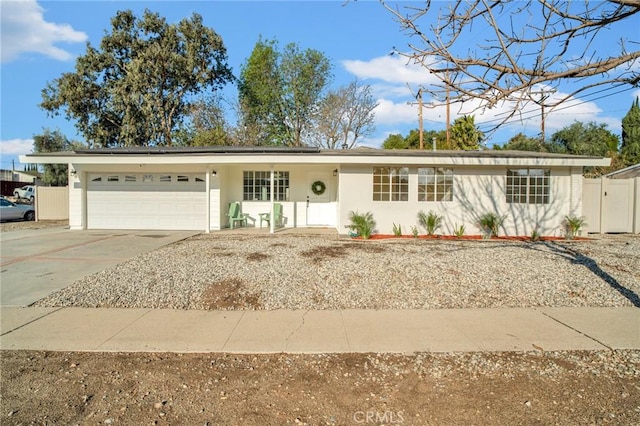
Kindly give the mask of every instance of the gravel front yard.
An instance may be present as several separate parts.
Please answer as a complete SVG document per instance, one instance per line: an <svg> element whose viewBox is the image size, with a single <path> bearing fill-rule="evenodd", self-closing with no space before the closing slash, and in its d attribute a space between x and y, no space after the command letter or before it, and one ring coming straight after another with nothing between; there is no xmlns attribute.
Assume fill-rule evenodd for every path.
<svg viewBox="0 0 640 426"><path fill-rule="evenodd" d="M192 309L377 309L568 306L640 306L640 235L606 236L600 240L571 242L456 241L402 240L356 241L336 236L301 234L266 235L218 233L200 235L137 257L112 268L84 278L63 290L37 302L38 306L129 307Z"/></svg>

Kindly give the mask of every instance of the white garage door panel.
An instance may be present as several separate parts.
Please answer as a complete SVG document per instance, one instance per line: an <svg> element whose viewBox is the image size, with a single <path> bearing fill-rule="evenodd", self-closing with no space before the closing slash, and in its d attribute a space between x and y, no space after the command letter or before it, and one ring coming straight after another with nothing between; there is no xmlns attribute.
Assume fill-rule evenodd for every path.
<svg viewBox="0 0 640 426"><path fill-rule="evenodd" d="M147 229L170 230L204 230L206 226L206 206L205 187L203 183L165 182L142 183L120 182L93 182L90 179L87 192L87 223L89 229Z"/></svg>

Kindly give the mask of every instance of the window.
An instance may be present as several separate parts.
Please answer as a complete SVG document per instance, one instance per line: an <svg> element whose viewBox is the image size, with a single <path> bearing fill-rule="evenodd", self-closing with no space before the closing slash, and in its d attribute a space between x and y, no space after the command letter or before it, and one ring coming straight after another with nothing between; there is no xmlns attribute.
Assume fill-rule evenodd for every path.
<svg viewBox="0 0 640 426"><path fill-rule="evenodd" d="M266 201L270 199L270 171L243 171L243 201ZM289 171L276 171L274 174L274 201L285 201L288 199L289 187Z"/></svg>
<svg viewBox="0 0 640 426"><path fill-rule="evenodd" d="M137 177L134 175L126 175L125 178L125 182L135 182L137 181Z"/></svg>
<svg viewBox="0 0 640 426"><path fill-rule="evenodd" d="M453 201L453 169L449 168L432 167L430 168L418 168L418 201L425 201L429 202L438 201Z"/></svg>
<svg viewBox="0 0 640 426"><path fill-rule="evenodd" d="M112 175L114 176L108 176L107 181L110 182L118 182L119 180L119 176L118 176Z"/></svg>
<svg viewBox="0 0 640 426"><path fill-rule="evenodd" d="M507 169L506 203L544 204L549 204L550 174L550 170L540 169Z"/></svg>
<svg viewBox="0 0 640 426"><path fill-rule="evenodd" d="M373 201L408 201L408 167L373 167Z"/></svg>
<svg viewBox="0 0 640 426"><path fill-rule="evenodd" d="M100 176L96 177L95 176L92 180L92 182L100 182L102 181L102 177Z"/></svg>
<svg viewBox="0 0 640 426"><path fill-rule="evenodd" d="M154 178L153 175L149 174L146 174L142 176L142 182L153 182Z"/></svg>
<svg viewBox="0 0 640 426"><path fill-rule="evenodd" d="M171 175L162 175L159 177L159 181L164 183L169 182L171 182Z"/></svg>
<svg viewBox="0 0 640 426"><path fill-rule="evenodd" d="M189 181L189 177L184 175L178 175L177 178L177 182L187 182Z"/></svg>

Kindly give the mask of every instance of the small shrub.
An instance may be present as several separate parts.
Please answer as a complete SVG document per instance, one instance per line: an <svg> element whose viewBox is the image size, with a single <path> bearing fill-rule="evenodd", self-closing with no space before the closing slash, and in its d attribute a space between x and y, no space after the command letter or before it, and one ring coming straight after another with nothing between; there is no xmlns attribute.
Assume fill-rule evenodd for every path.
<svg viewBox="0 0 640 426"><path fill-rule="evenodd" d="M531 237L531 241L539 241L541 236L537 229L534 229L531 234L530 239Z"/></svg>
<svg viewBox="0 0 640 426"><path fill-rule="evenodd" d="M443 217L439 215L432 211L431 211L426 215L423 211L419 211L418 216L419 224L425 228L427 232L427 235L432 236L442 225L442 221Z"/></svg>
<svg viewBox="0 0 640 426"><path fill-rule="evenodd" d="M401 236L402 236L402 231L401 226L400 224L396 225L394 222L393 227L393 235L398 237Z"/></svg>
<svg viewBox="0 0 640 426"><path fill-rule="evenodd" d="M356 211L351 211L349 215L349 219L351 222L349 229L353 230L364 239L369 239L375 229L376 223L371 212L360 214Z"/></svg>
<svg viewBox="0 0 640 426"><path fill-rule="evenodd" d="M500 227L504 221L505 217L492 212L487 212L480 216L477 223L483 234L483 237L487 238L494 237L498 236Z"/></svg>
<svg viewBox="0 0 640 426"><path fill-rule="evenodd" d="M411 233L413 237L414 238L418 238L419 234L418 228L416 226L412 226L411 229Z"/></svg>
<svg viewBox="0 0 640 426"><path fill-rule="evenodd" d="M457 238L461 238L465 233L465 226L463 225L457 226L457 224L454 228L454 234Z"/></svg>
<svg viewBox="0 0 640 426"><path fill-rule="evenodd" d="M573 215L567 215L564 219L562 224L565 232L565 236L567 239L571 239L575 238L575 236L579 235L582 229L586 224L586 219L583 217L577 217Z"/></svg>

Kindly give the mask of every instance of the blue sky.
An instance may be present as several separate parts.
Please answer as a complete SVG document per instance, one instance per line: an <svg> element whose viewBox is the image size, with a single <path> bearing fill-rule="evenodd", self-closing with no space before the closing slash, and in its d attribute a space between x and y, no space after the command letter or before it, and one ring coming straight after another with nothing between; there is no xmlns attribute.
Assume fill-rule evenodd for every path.
<svg viewBox="0 0 640 426"><path fill-rule="evenodd" d="M429 83L429 76L424 69L407 65L403 58L388 55L393 48L405 51L410 40L399 28L389 12L377 1L275 1L68 1L2 0L2 38L0 138L1 169L10 168L12 159L18 164L17 156L31 152L33 135L41 133L44 128L59 129L71 139L82 140L75 127L62 116L50 118L37 106L41 101L41 91L48 82L73 69L75 57L84 53L87 40L96 47L110 24L110 18L119 10L130 9L139 14L146 8L159 13L170 22L176 22L196 12L203 16L204 23L220 34L226 46L230 65L236 75L260 37L277 40L281 47L290 42L321 51L333 62L334 70L333 89L357 79L371 85L379 105L376 111L376 132L363 145L378 147L390 133L407 134L409 130L418 127L418 112L410 90ZM574 101L575 106L550 113L546 121L547 135L575 121L606 123L611 131L620 135L620 121L629 109L635 96L640 95L640 89L628 88L622 92L611 90L586 95ZM488 144L502 144L519 131L534 137L539 132L540 120L534 112L529 119L514 122L492 136ZM445 126L444 108L424 108L424 129L442 130ZM611 34L611 41L625 34L639 34L640 22L630 20ZM481 114L476 111L476 122L482 127L484 122L496 119L499 109ZM236 95L235 87L228 87L223 94L232 101Z"/></svg>

